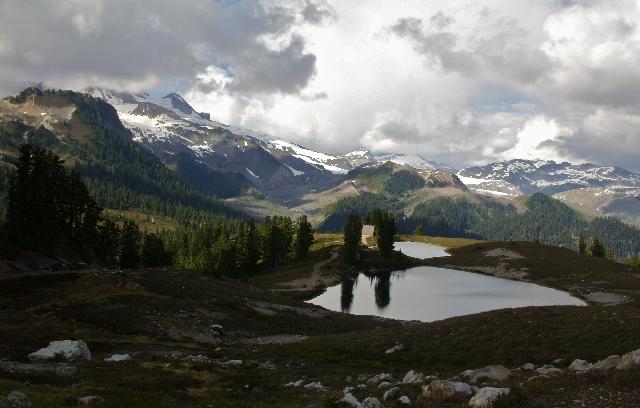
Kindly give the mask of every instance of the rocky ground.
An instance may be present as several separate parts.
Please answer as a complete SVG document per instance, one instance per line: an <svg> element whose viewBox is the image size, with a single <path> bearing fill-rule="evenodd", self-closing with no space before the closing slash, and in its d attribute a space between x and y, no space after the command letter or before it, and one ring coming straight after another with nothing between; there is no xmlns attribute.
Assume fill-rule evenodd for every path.
<svg viewBox="0 0 640 408"><path fill-rule="evenodd" d="M247 283L173 269L144 270L125 273L98 271L24 277L4 280L0 286L0 392L0 406L27 406L28 399L34 407L99 406L114 407L273 407L384 406L451 407L486 406L482 401L496 395L495 407L633 407L640 405L638 354L625 354L639 348L640 312L634 296L638 283L615 265L600 269L588 258L591 269L541 269L533 248L487 243L478 248L460 247L445 261L457 267L490 266L505 261L512 268L527 268L528 279L551 285L566 285L629 296L630 300L618 306L549 307L502 310L449 319L432 323L405 322L336 313L295 300L299 297L270 290L284 287L281 283L314 276L313 266L324 262L315 272L322 276L340 275L341 257L331 259L337 237L328 237L317 244L309 260ZM582 265L580 256L543 248L538 248L548 265ZM56 340L71 340L75 342L49 344ZM484 256L490 250L499 257Z"/></svg>

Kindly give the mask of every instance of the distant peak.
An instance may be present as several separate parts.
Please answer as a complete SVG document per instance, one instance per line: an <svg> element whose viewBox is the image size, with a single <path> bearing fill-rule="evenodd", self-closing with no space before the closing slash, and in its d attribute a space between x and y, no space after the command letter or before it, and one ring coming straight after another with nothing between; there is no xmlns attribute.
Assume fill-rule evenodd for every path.
<svg viewBox="0 0 640 408"><path fill-rule="evenodd" d="M191 106L182 96L175 92L171 92L162 98L169 100L173 108L178 110L183 113L188 115L196 112Z"/></svg>

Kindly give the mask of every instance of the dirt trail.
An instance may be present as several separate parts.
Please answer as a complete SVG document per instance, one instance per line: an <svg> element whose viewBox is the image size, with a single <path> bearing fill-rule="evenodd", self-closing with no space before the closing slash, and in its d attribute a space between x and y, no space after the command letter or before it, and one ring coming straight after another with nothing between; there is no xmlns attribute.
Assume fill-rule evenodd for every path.
<svg viewBox="0 0 640 408"><path fill-rule="evenodd" d="M324 266L335 260L339 255L338 250L332 250L330 258L316 263L313 267L312 273L309 277L296 279L288 282L279 283L279 286L283 286L283 289L273 289L279 292L302 291L311 291L323 284L325 285L330 284L335 281L334 277L322 277L321 270Z"/></svg>

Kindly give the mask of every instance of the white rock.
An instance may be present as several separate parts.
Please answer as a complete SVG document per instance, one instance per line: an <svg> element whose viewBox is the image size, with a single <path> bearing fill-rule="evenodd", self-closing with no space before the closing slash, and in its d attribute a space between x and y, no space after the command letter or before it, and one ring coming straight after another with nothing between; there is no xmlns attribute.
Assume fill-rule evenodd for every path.
<svg viewBox="0 0 640 408"><path fill-rule="evenodd" d="M89 407L98 406L103 404L104 403L104 399L102 397L98 396L87 396L79 398L78 399L78 406Z"/></svg>
<svg viewBox="0 0 640 408"><path fill-rule="evenodd" d="M467 378L471 383L475 383L479 382L483 380L489 380L501 382L507 380L512 374L511 370L501 365L491 365L479 369L471 370L467 370L462 373L461 372L461 376Z"/></svg>
<svg viewBox="0 0 640 408"><path fill-rule="evenodd" d="M131 356L128 354L115 354L110 357L104 360L104 361L111 362L116 362L127 361L131 360Z"/></svg>
<svg viewBox="0 0 640 408"><path fill-rule="evenodd" d="M384 381L377 385L378 390L379 389L382 389L390 387L392 384L393 383L386 381Z"/></svg>
<svg viewBox="0 0 640 408"><path fill-rule="evenodd" d="M363 406L351 393L347 393L339 400L338 401L339 403L343 403L348 405L354 408L363 408Z"/></svg>
<svg viewBox="0 0 640 408"><path fill-rule="evenodd" d="M385 351L386 354L391 354L400 351L404 350L404 346L402 344L398 343L396 343L396 345L390 348Z"/></svg>
<svg viewBox="0 0 640 408"><path fill-rule="evenodd" d="M328 389L327 387L323 386L321 382L312 382L307 384L302 388L309 390L314 390L322 392L326 392Z"/></svg>
<svg viewBox="0 0 640 408"><path fill-rule="evenodd" d="M616 368L618 364L622 362L622 357L618 355L614 355L606 358L595 363L590 367L589 371L607 371Z"/></svg>
<svg viewBox="0 0 640 408"><path fill-rule="evenodd" d="M30 354L28 356L30 360L35 361L51 360L62 359L66 361L87 360L91 360L91 353L86 343L81 340L76 341L68 340L61 341L51 341L48 346Z"/></svg>
<svg viewBox="0 0 640 408"><path fill-rule="evenodd" d="M590 369L592 365L592 364L585 360L577 359L575 359L569 366L568 368L570 371L579 372L585 371Z"/></svg>
<svg viewBox="0 0 640 408"><path fill-rule="evenodd" d="M365 408L384 408L384 407L377 398L373 397L366 397L362 402L362 407Z"/></svg>
<svg viewBox="0 0 640 408"><path fill-rule="evenodd" d="M406 405L411 405L410 399L406 396L401 396L398 400L401 404Z"/></svg>
<svg viewBox="0 0 640 408"><path fill-rule="evenodd" d="M468 396L472 394L472 389L468 384L461 382L457 382L445 380L433 380L424 390L423 397L427 399L436 398L450 398L460 396Z"/></svg>
<svg viewBox="0 0 640 408"><path fill-rule="evenodd" d="M617 365L616 368L620 370L627 369L640 365L640 349L627 353L622 356L620 361Z"/></svg>
<svg viewBox="0 0 640 408"><path fill-rule="evenodd" d="M501 397L509 394L510 390L509 388L504 388L484 387L479 390L469 401L469 406L475 408L488 408L492 407L493 403Z"/></svg>
<svg viewBox="0 0 640 408"><path fill-rule="evenodd" d="M393 387L386 391L383 395L383 400L387 400L397 398L400 393L400 388L398 387Z"/></svg>
<svg viewBox="0 0 640 408"><path fill-rule="evenodd" d="M351 393L354 389L354 387L348 386L343 389L343 394L345 395Z"/></svg>
<svg viewBox="0 0 640 408"><path fill-rule="evenodd" d="M303 385L304 381L304 380L301 379L294 382L290 382L284 385L286 387L299 387Z"/></svg>
<svg viewBox="0 0 640 408"><path fill-rule="evenodd" d="M563 370L559 368L557 368L551 365L545 365L541 367L540 367L535 370L538 374L543 375L553 375L560 374L564 371Z"/></svg>
<svg viewBox="0 0 640 408"><path fill-rule="evenodd" d="M420 384L424 382L424 377L422 373L418 373L413 370L408 371L403 378L402 382L405 384Z"/></svg>
<svg viewBox="0 0 640 408"><path fill-rule="evenodd" d="M367 381L368 383L375 384L385 381L389 382L393 381L393 376L389 373L381 373L375 376L374 376Z"/></svg>
<svg viewBox="0 0 640 408"><path fill-rule="evenodd" d="M526 363L520 367L523 369L528 371L535 370L536 366L532 363Z"/></svg>

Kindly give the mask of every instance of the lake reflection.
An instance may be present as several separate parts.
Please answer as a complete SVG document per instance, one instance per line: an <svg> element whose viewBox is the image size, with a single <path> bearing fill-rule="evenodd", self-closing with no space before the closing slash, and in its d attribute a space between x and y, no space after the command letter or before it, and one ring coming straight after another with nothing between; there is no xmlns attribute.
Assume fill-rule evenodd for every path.
<svg viewBox="0 0 640 408"><path fill-rule="evenodd" d="M409 269L405 271L397 271L374 277L368 277L362 274L345 280L339 285L328 288L326 292L309 302L332 310L361 315L370 315L407 320L433 321L451 317L498 309L529 306L568 305L585 305L584 302L561 291L525 282L514 281L462 271L424 266ZM428 248L431 254L434 248Z"/></svg>

